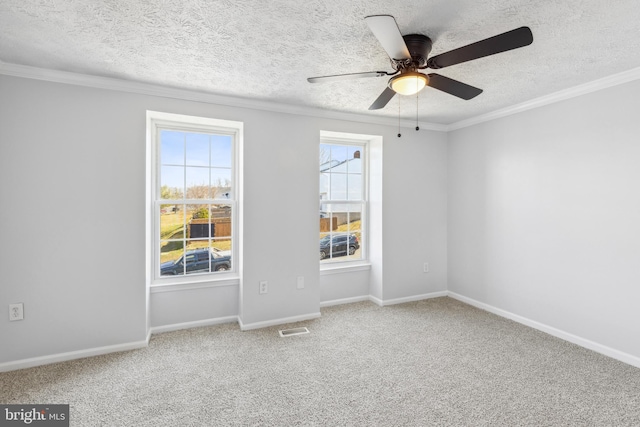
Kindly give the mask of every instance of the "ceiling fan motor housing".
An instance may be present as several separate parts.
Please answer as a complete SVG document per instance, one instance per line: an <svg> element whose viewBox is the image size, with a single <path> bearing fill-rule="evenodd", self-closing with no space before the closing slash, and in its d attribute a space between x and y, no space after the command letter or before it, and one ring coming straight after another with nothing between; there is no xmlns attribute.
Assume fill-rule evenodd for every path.
<svg viewBox="0 0 640 427"><path fill-rule="evenodd" d="M430 38L424 35L416 34L411 34L403 36L403 38L411 57L411 63L407 64L406 62L398 61L403 63L399 64L399 69L406 68L413 68L413 69L426 67L428 56L432 48L432 42Z"/></svg>

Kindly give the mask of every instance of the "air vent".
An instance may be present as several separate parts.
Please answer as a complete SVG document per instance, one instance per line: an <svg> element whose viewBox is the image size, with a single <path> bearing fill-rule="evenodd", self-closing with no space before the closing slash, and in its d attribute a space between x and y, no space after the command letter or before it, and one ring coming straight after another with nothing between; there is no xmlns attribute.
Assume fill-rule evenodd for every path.
<svg viewBox="0 0 640 427"><path fill-rule="evenodd" d="M310 333L310 331L305 327L299 327L301 328L296 328L281 330L279 330L279 334L281 337L285 337Z"/></svg>

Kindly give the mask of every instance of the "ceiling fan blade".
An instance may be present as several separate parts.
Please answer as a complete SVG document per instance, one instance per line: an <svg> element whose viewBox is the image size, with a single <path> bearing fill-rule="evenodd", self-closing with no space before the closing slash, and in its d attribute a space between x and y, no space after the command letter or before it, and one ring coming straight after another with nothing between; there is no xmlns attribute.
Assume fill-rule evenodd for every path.
<svg viewBox="0 0 640 427"><path fill-rule="evenodd" d="M333 81L347 80L359 78L372 77L381 77L391 75L391 74L384 71L375 71L371 72L353 73L335 75L323 76L307 78L308 82L313 83Z"/></svg>
<svg viewBox="0 0 640 427"><path fill-rule="evenodd" d="M477 88L447 77L433 73L428 75L429 79L427 85L431 87L455 96L465 100L471 99L482 93L482 89Z"/></svg>
<svg viewBox="0 0 640 427"><path fill-rule="evenodd" d="M396 93L396 92L391 89L387 87L368 109L371 110L377 110L385 107L387 104L393 97Z"/></svg>
<svg viewBox="0 0 640 427"><path fill-rule="evenodd" d="M365 20L371 31L378 40L390 58L398 60L403 59L411 59L411 56L396 22L393 16L387 15L375 15L365 17Z"/></svg>
<svg viewBox="0 0 640 427"><path fill-rule="evenodd" d="M434 69L438 69L495 54L530 45L533 41L532 31L527 27L521 27L462 47L429 58L427 64L428 68Z"/></svg>

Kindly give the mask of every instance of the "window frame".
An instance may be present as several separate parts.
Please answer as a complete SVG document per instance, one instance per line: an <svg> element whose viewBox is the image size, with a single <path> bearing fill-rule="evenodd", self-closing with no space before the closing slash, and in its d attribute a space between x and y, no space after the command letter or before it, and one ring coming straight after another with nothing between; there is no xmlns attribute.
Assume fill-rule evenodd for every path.
<svg viewBox="0 0 640 427"><path fill-rule="evenodd" d="M161 286L210 282L222 282L237 281L241 267L240 252L240 227L241 213L240 209L241 189L240 157L243 131L243 123L206 117L176 114L153 111L147 111L147 138L150 155L148 161L148 217L147 230L150 235L147 239L147 260L148 282L153 286ZM211 272L166 276L160 276L160 225L161 221L160 214L161 205L166 204L169 199L160 199L161 142L160 134L163 130L224 135L231 136L231 198L191 199L178 199L179 204L223 204L231 206L231 269L224 272Z"/></svg>
<svg viewBox="0 0 640 427"><path fill-rule="evenodd" d="M369 143L370 138L365 135L361 135L349 134L349 136L344 136L331 132L322 131L318 148L325 144L332 145L339 145L349 147L355 147L360 150L362 184L362 200L352 200L348 198L348 188L347 191L347 199L320 199L320 192L319 195L318 216L322 210L322 205L331 203L340 204L352 204L356 203L361 205L361 237L359 242L361 258L357 259L348 259L348 257L337 257L323 260L319 260L320 270L327 272L331 270L342 270L346 268L353 268L370 265L369 254ZM335 234L329 233L332 240ZM320 159L320 152L317 158ZM319 178L321 174L319 171Z"/></svg>

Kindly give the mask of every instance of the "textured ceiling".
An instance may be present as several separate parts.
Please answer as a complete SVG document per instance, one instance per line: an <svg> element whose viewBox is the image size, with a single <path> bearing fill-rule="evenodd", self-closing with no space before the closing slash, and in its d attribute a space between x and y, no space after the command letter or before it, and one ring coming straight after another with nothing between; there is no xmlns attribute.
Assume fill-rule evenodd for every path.
<svg viewBox="0 0 640 427"><path fill-rule="evenodd" d="M316 84L307 83L306 77L390 69L388 58L362 18L374 14L393 14L403 34L418 33L427 35L434 41L432 56L524 25L531 28L535 40L531 46L439 70L441 74L483 89L483 94L467 102L428 87L419 94L420 121L448 124L506 107L640 66L640 3L636 0L571 0L565 1L543 0L304 0L179 0L1 0L0 5L0 61L11 63L151 83L225 95L354 113L397 117L399 101L403 118L415 117L416 98L396 96L383 110L368 112L368 107L385 88L386 78L374 78Z"/></svg>

